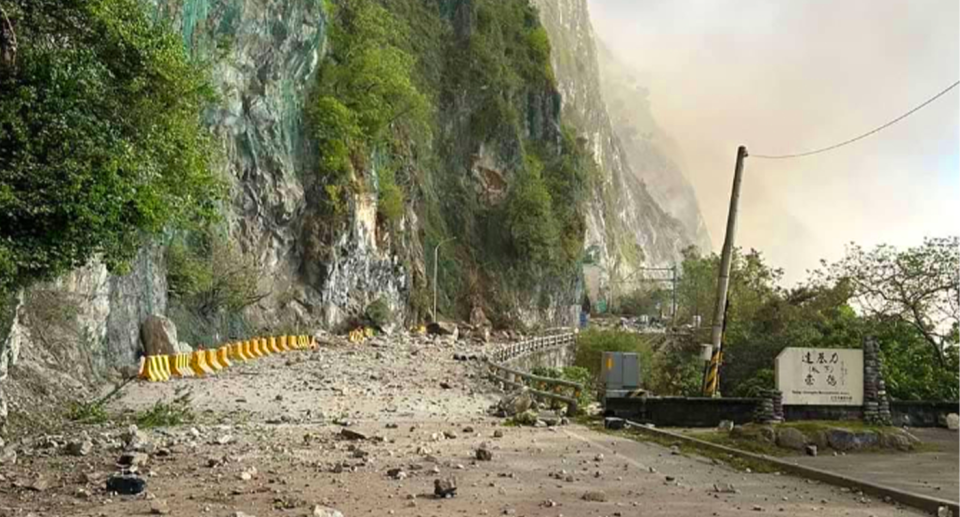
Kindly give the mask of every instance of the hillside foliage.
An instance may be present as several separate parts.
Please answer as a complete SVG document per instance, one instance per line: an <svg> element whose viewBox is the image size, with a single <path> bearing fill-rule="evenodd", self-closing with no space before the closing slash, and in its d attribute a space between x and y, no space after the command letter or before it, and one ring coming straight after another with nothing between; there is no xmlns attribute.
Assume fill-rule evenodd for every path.
<svg viewBox="0 0 960 517"><path fill-rule="evenodd" d="M421 245L431 271L434 246L448 241L440 265L442 311L465 314L476 299L493 300L492 316L509 311L520 291L530 292L533 282L573 281L582 252L585 228L584 211L592 159L571 128L560 129L559 99L550 62L550 43L536 10L526 0L451 2L412 0L331 0L327 4L331 17L329 49L318 73L316 87L307 109L312 134L318 146L318 188L324 191L325 216L332 224L348 205L351 195L376 190L379 216L397 232L410 230L398 224L410 209L422 224ZM500 162L508 191L501 202L481 201L469 169L481 147L492 151ZM429 297L417 295L427 285L422 280L411 295L414 304Z"/></svg>
<svg viewBox="0 0 960 517"><path fill-rule="evenodd" d="M201 120L201 111L214 97L206 72L187 57L180 39L163 24L153 21L139 0L14 0L3 3L18 40L15 62L0 64L0 288L16 288L58 276L99 256L111 270L120 272L146 240L170 226L191 226L214 218L222 187L210 168L215 155Z"/></svg>

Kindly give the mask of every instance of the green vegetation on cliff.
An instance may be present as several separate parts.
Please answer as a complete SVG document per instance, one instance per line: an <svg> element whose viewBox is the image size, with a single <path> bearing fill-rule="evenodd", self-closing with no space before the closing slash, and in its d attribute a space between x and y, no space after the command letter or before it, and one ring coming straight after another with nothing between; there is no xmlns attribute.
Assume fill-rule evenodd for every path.
<svg viewBox="0 0 960 517"><path fill-rule="evenodd" d="M493 300L488 308L494 317L506 313L540 289L540 301L550 301L546 291L563 294L573 282L583 246L585 226L583 213L592 161L571 129L561 129L559 96L550 64L550 42L535 10L526 0L426 1L335 0L327 3L331 13L330 48L319 71L315 93L307 108L318 151L319 184L326 196L325 218L333 222L351 195L376 185L380 219L396 224L409 209L422 224L418 238L429 260L434 245L456 236L441 265L442 310L463 315L479 300ZM411 297L416 310L425 311L419 291L427 287L425 278L415 278ZM478 172L476 165L482 153L495 170Z"/></svg>
<svg viewBox="0 0 960 517"><path fill-rule="evenodd" d="M374 179L368 176L373 166L369 159L377 152L387 154L391 163L400 145L398 132L425 122L426 100L413 83L414 57L401 47L409 37L408 27L393 16L381 5L372 0L344 0L326 3L330 17L329 50L317 73L316 95L306 108L319 153L319 179L327 194L326 213L341 214L349 194L365 191L364 180ZM388 163L379 165L389 169L379 173L377 178L383 182L381 215L395 221L402 215L403 192L396 186L393 171Z"/></svg>
<svg viewBox="0 0 960 517"><path fill-rule="evenodd" d="M3 4L18 43L14 59L0 62L0 289L16 288L63 274L98 255L113 270L121 269L149 237L172 225L189 225L213 218L221 187L209 168L214 155L200 113L214 95L204 71L189 60L178 37L165 26L152 22L139 0L12 0Z"/></svg>

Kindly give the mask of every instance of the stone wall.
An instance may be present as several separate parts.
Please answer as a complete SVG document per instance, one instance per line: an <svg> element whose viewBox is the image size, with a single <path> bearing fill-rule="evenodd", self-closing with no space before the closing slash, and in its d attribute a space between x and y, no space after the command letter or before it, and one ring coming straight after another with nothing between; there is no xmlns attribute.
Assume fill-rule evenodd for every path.
<svg viewBox="0 0 960 517"><path fill-rule="evenodd" d="M864 420L869 423L888 424L892 421L889 402L885 389L885 383L882 372L882 359L879 344L875 337L866 337L863 343L864 367L864 392L863 415Z"/></svg>
<svg viewBox="0 0 960 517"><path fill-rule="evenodd" d="M622 398L606 398L604 411L607 416L614 416L638 421L642 423L651 423L657 426L682 427L716 427L723 419L739 424L754 422L756 410L763 400L758 398L698 398L676 397L620 397Z"/></svg>

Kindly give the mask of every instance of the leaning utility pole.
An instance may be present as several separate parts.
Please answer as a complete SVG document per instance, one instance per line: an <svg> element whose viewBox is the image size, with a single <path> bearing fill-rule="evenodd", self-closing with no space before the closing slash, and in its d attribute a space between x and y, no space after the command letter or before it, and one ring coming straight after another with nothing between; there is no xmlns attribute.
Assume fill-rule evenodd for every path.
<svg viewBox="0 0 960 517"><path fill-rule="evenodd" d="M722 344L725 310L727 303L728 288L737 219L737 215L744 161L748 154L745 146L740 146L738 150L727 224L718 279L716 304L712 327L712 352L709 370L706 378L704 396L716 396L719 383L719 368L722 361Z"/></svg>
<svg viewBox="0 0 960 517"><path fill-rule="evenodd" d="M672 268L672 298L671 302L672 306L672 320L674 325L676 325L678 305L677 304L678 273L678 268L675 262Z"/></svg>

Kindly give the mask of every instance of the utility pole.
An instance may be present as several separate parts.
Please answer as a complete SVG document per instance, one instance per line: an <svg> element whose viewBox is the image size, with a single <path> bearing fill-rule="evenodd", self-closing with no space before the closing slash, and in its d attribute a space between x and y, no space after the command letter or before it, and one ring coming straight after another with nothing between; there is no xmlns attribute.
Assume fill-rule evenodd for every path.
<svg viewBox="0 0 960 517"><path fill-rule="evenodd" d="M722 361L722 340L729 282L732 254L734 243L741 184L744 162L748 154L745 146L740 146L738 150L732 189L729 211L718 279L716 304L712 327L712 353L709 370L705 382L704 396L716 396L719 383L719 368Z"/></svg>
<svg viewBox="0 0 960 517"><path fill-rule="evenodd" d="M435 246L434 262L433 287L433 314L432 316L434 321L439 321L437 310L437 290L438 268L439 264L438 260L439 256L439 250L442 245L456 239L456 237L452 237L441 241Z"/></svg>
<svg viewBox="0 0 960 517"><path fill-rule="evenodd" d="M678 308L677 303L678 272L676 263L673 264L672 271L672 316L673 324L676 325L677 312Z"/></svg>

